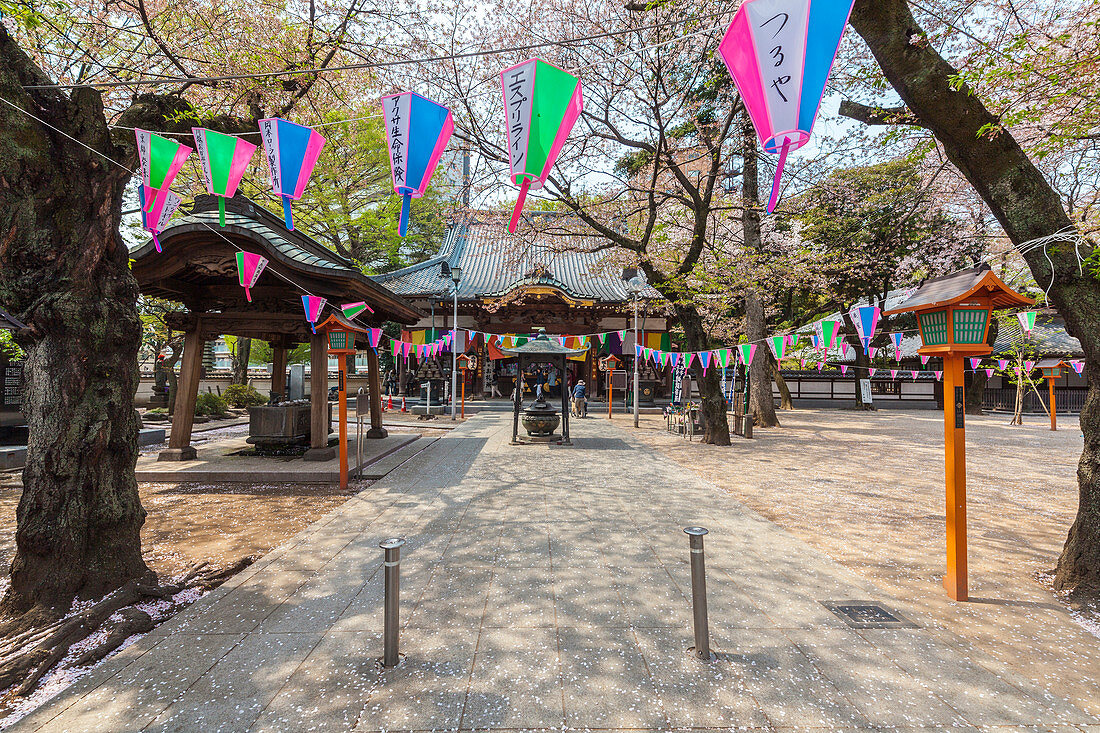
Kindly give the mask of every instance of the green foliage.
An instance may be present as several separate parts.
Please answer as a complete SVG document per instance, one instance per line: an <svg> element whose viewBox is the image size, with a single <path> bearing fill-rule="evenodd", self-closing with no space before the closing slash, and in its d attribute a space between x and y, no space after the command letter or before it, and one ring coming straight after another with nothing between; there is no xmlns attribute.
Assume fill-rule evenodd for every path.
<svg viewBox="0 0 1100 733"><path fill-rule="evenodd" d="M251 385L235 384L227 387L222 396L229 405L239 408L245 408L251 406L266 404L267 400Z"/></svg>
<svg viewBox="0 0 1100 733"><path fill-rule="evenodd" d="M200 416L222 416L228 413L229 406L225 399L221 396L213 393L202 393L197 397L195 407L195 415Z"/></svg>
<svg viewBox="0 0 1100 733"><path fill-rule="evenodd" d="M167 415L169 410L165 407L157 407L155 408L151 408L146 411L145 415Z"/></svg>
<svg viewBox="0 0 1100 733"><path fill-rule="evenodd" d="M18 344L15 343L10 332L0 328L0 354L5 356L12 360L20 360L24 358L25 353Z"/></svg>

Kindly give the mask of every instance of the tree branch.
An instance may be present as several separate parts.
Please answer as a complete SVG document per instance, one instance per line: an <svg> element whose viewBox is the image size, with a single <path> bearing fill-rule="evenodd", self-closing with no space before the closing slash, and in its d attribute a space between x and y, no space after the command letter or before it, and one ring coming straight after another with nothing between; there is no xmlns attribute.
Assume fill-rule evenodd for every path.
<svg viewBox="0 0 1100 733"><path fill-rule="evenodd" d="M905 106L887 108L867 105L847 100L841 100L839 111L840 115L862 122L868 125L905 125L925 127L917 117Z"/></svg>

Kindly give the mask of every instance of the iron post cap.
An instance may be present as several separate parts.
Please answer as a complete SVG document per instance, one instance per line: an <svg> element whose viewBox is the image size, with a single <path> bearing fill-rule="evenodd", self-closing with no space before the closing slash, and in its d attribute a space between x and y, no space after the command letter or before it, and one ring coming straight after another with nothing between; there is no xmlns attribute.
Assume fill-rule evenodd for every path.
<svg viewBox="0 0 1100 733"><path fill-rule="evenodd" d="M690 526L683 529L686 534L693 536L702 536L708 534L708 530L706 528L699 526Z"/></svg>
<svg viewBox="0 0 1100 733"><path fill-rule="evenodd" d="M379 547L386 550L399 548L405 544L406 540L403 538L390 538L380 542Z"/></svg>

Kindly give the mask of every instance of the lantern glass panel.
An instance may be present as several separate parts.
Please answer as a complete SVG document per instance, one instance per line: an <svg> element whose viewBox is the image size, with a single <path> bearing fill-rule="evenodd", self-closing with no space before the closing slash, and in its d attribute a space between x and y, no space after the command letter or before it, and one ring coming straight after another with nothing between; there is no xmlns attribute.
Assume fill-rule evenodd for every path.
<svg viewBox="0 0 1100 733"><path fill-rule="evenodd" d="M330 331L328 335L329 339L329 350L348 350L348 332L342 331Z"/></svg>
<svg viewBox="0 0 1100 733"><path fill-rule="evenodd" d="M948 344L947 311L943 310L924 313L919 314L919 318L924 346L936 346Z"/></svg>
<svg viewBox="0 0 1100 733"><path fill-rule="evenodd" d="M955 344L979 344L984 343L989 310L982 308L974 309L955 309L953 313L954 339Z"/></svg>
<svg viewBox="0 0 1100 733"><path fill-rule="evenodd" d="M1044 377L1052 377L1056 378L1060 377L1061 371L1057 366L1052 368L1046 368L1042 369Z"/></svg>

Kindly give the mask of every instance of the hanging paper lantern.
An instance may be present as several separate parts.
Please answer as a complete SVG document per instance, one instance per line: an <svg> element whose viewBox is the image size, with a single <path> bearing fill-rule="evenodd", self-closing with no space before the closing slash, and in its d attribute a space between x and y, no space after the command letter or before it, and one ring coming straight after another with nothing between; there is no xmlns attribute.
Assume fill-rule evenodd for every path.
<svg viewBox="0 0 1100 733"><path fill-rule="evenodd" d="M981 357L972 357L968 359L972 370L977 371L978 366L981 362Z"/></svg>
<svg viewBox="0 0 1100 733"><path fill-rule="evenodd" d="M818 327L822 336L823 345L825 349L830 349L834 347L840 326L840 322L834 319L823 319L818 323Z"/></svg>
<svg viewBox="0 0 1100 733"><path fill-rule="evenodd" d="M747 0L739 8L719 47L719 51L737 87L765 152L780 155L766 211L773 212L778 199L779 186L788 153L805 145L809 140L825 88L854 0Z"/></svg>
<svg viewBox="0 0 1100 733"><path fill-rule="evenodd" d="M841 352L842 358L846 358L846 355L849 348L849 345L847 341L842 339L840 343L841 348Z"/></svg>
<svg viewBox="0 0 1100 733"><path fill-rule="evenodd" d="M165 189L155 202L148 214L145 210L145 203L156 195L154 190L144 185L139 185L138 189L143 228L151 233L157 253L162 251L158 236L159 232L165 227L182 202L182 198L170 190Z"/></svg>
<svg viewBox="0 0 1100 733"><path fill-rule="evenodd" d="M702 369L704 377L710 365L712 356L712 352L709 351L699 352L699 359Z"/></svg>
<svg viewBox="0 0 1100 733"><path fill-rule="evenodd" d="M343 316L347 319L352 319L356 317L362 312L367 311L373 314L374 312L372 308L363 301L358 302L343 304L340 306Z"/></svg>
<svg viewBox="0 0 1100 733"><path fill-rule="evenodd" d="M878 352L878 348L876 347L870 347L868 352L871 359L875 358Z"/></svg>
<svg viewBox="0 0 1100 733"><path fill-rule="evenodd" d="M879 307L867 306L853 308L849 313L856 328L859 337L864 346L865 354L869 353L870 343L874 336L875 332L881 313Z"/></svg>
<svg viewBox="0 0 1100 733"><path fill-rule="evenodd" d="M818 362L817 369L820 373L823 370L824 366L824 362Z"/></svg>
<svg viewBox="0 0 1100 733"><path fill-rule="evenodd" d="M1017 314L1019 320L1023 331L1026 337L1030 337L1034 327L1037 313L1034 311L1030 311L1026 312L1021 312Z"/></svg>
<svg viewBox="0 0 1100 733"><path fill-rule="evenodd" d="M942 377L943 372L941 371L935 371L934 373L937 381L941 379Z"/></svg>
<svg viewBox="0 0 1100 733"><path fill-rule="evenodd" d="M737 347L740 353L742 363L747 367L751 366L751 364L756 348L756 344L739 344Z"/></svg>
<svg viewBox="0 0 1100 733"><path fill-rule="evenodd" d="M1004 359L1000 359L996 362L998 363L998 369L999 369L1003 371L1006 367L1008 363L1008 360Z"/></svg>
<svg viewBox="0 0 1100 733"><path fill-rule="evenodd" d="M842 376L843 375L845 375L849 366L841 364L840 368Z"/></svg>
<svg viewBox="0 0 1100 733"><path fill-rule="evenodd" d="M305 313L306 319L311 325L311 330L316 334L316 324L319 320L326 303L327 299L321 297L308 295L303 295L302 300Z"/></svg>
<svg viewBox="0 0 1100 733"><path fill-rule="evenodd" d="M446 148L454 128L453 117L447 108L412 91L383 97L382 102L394 191L403 197L398 231L402 237L407 233L412 198L419 198L424 195L433 173Z"/></svg>
<svg viewBox="0 0 1100 733"><path fill-rule="evenodd" d="M928 364L931 357L928 355L920 355L920 359L923 366Z"/></svg>
<svg viewBox="0 0 1100 733"><path fill-rule="evenodd" d="M986 368L985 371L987 378L991 378L994 374L995 370L991 368Z"/></svg>
<svg viewBox="0 0 1100 733"><path fill-rule="evenodd" d="M259 119L259 126L268 164L273 192L282 198L285 224L290 231L294 229L290 201L300 199L318 158L326 141L321 135L312 129L280 118Z"/></svg>
<svg viewBox="0 0 1100 733"><path fill-rule="evenodd" d="M771 350L777 361L781 361L784 357L786 346L786 336L773 336L768 338L768 343Z"/></svg>
<svg viewBox="0 0 1100 733"><path fill-rule="evenodd" d="M197 150L201 161L207 192L218 197L219 215L219 225L225 226L225 198L231 198L235 193L257 146L236 137L201 128L192 128Z"/></svg>
<svg viewBox="0 0 1100 733"><path fill-rule="evenodd" d="M900 361L900 353L903 334L898 332L896 332L891 334L891 339L895 349L895 361Z"/></svg>
<svg viewBox="0 0 1100 733"><path fill-rule="evenodd" d="M583 103L579 78L539 59L531 59L504 70L501 74L511 181L521 187L507 231L514 233L529 189L537 190L543 186L565 141L582 110Z"/></svg>
<svg viewBox="0 0 1100 733"><path fill-rule="evenodd" d="M804 369L806 364L806 359L802 357L799 361L800 365L800 369Z"/></svg>
<svg viewBox="0 0 1100 733"><path fill-rule="evenodd" d="M1035 361L1031 360L1024 360L1024 366L1028 374L1034 369Z"/></svg>
<svg viewBox="0 0 1100 733"><path fill-rule="evenodd" d="M916 380L918 375L918 372L915 370L911 370L911 375L914 380Z"/></svg>
<svg viewBox="0 0 1100 733"><path fill-rule="evenodd" d="M876 368L870 368L868 370L869 374L869 378L874 376L876 372Z"/></svg>
<svg viewBox="0 0 1100 733"><path fill-rule="evenodd" d="M898 369L892 369L890 370L891 376L891 380L896 379L898 373Z"/></svg>
<svg viewBox="0 0 1100 733"><path fill-rule="evenodd" d="M248 302L252 301L250 290L256 283L268 263L267 258L250 252L238 251L236 255L236 259L240 285L244 288Z"/></svg>
<svg viewBox="0 0 1100 733"><path fill-rule="evenodd" d="M155 206L161 204L177 174L192 151L190 147L141 129L135 130L142 182L146 188L155 192L151 197L147 192L142 203L142 210L146 213L152 213Z"/></svg>
<svg viewBox="0 0 1100 733"><path fill-rule="evenodd" d="M1083 370L1085 365L1083 361L1072 361L1070 363L1075 372L1079 375L1083 374Z"/></svg>

